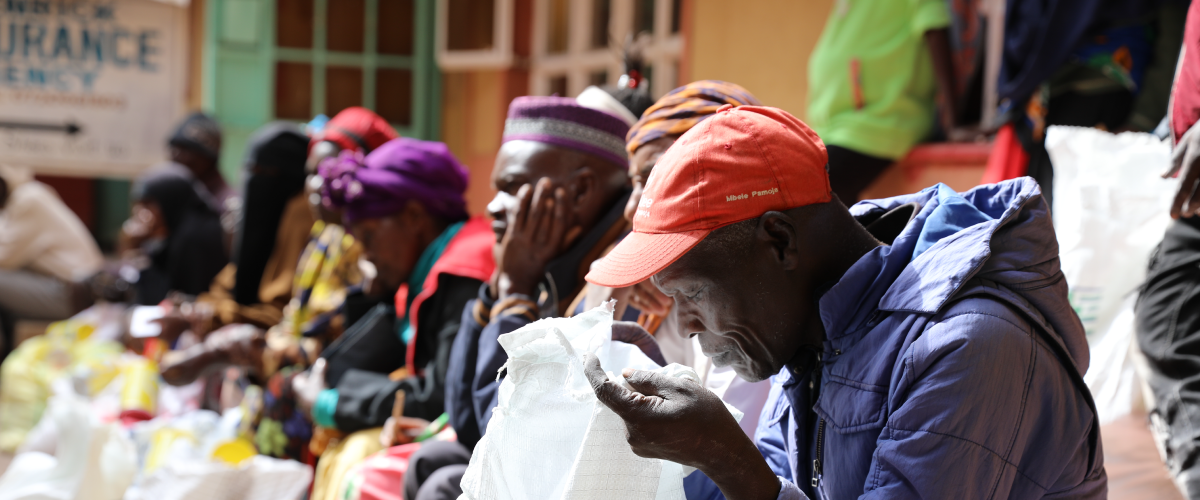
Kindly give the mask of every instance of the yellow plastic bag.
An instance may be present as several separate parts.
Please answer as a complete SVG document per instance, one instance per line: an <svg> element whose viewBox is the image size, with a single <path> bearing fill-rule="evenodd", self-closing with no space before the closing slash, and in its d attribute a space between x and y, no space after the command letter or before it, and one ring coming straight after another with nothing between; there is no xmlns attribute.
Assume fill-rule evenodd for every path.
<svg viewBox="0 0 1200 500"><path fill-rule="evenodd" d="M67 320L50 324L45 335L29 338L10 354L0 366L0 452L13 452L20 446L27 434L41 419L52 391L51 386L54 380L77 373L84 377L93 394L113 380L118 371L117 360L124 349L118 342L89 340L95 326L76 320Z"/></svg>

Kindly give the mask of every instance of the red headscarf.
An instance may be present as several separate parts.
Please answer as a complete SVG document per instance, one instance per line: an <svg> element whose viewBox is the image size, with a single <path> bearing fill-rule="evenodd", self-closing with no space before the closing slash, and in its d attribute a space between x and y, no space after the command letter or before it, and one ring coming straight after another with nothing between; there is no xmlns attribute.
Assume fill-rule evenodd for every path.
<svg viewBox="0 0 1200 500"><path fill-rule="evenodd" d="M399 136L386 120L370 110L360 107L349 107L340 112L327 123L323 130L312 138L310 144L327 141L337 144L343 151L358 151L367 154L387 142Z"/></svg>

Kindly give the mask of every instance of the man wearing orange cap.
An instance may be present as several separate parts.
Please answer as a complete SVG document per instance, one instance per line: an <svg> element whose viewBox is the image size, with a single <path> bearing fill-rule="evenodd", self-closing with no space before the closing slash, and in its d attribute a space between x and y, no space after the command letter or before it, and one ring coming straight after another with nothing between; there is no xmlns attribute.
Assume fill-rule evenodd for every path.
<svg viewBox="0 0 1200 500"><path fill-rule="evenodd" d="M631 369L623 374L631 390L609 380L594 357L585 361L596 397L624 419L634 453L697 467L730 499L871 498L1106 498L1107 487L1095 408L1082 376L1089 362L1083 326L1068 304L1053 226L1035 181L1024 178L957 193L942 184L912 195L860 203L848 210L829 188L826 146L803 122L774 107L727 107L683 135L660 160L648 180L629 235L587 274L588 282L619 288L648 279L675 300L683 335L697 337L705 355L750 381L772 379L772 389L752 443L716 396L694 383Z"/></svg>

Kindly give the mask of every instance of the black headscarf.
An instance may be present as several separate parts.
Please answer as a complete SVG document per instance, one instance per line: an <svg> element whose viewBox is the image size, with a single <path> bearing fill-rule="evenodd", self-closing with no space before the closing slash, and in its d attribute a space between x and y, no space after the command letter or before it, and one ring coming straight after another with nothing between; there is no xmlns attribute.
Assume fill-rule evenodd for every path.
<svg viewBox="0 0 1200 500"><path fill-rule="evenodd" d="M212 117L200 112L194 112L181 122L168 140L169 145L192 150L213 161L217 161L221 148L222 136L219 124Z"/></svg>
<svg viewBox="0 0 1200 500"><path fill-rule="evenodd" d="M234 298L238 303L246 305L259 303L262 276L275 246L278 229L288 201L302 191L305 180L305 164L309 139L297 126L284 122L273 122L262 127L251 137L244 162L245 174L242 215L235 241L233 253L237 271L234 288Z"/></svg>
<svg viewBox="0 0 1200 500"><path fill-rule="evenodd" d="M133 199L142 202L152 202L158 206L168 233L166 239L147 248L152 265L141 272L137 285L137 302L146 305L158 304L172 290L194 295L207 290L211 282L228 261L223 244L223 233L219 214L206 203L196 191L193 181L187 176L173 170L158 170L147 173L133 187Z"/></svg>

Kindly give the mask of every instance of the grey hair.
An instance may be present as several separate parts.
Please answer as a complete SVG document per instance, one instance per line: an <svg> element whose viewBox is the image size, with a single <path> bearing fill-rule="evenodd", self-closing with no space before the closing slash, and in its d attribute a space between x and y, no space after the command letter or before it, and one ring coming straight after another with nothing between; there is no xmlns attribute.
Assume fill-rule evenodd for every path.
<svg viewBox="0 0 1200 500"><path fill-rule="evenodd" d="M740 257L745 255L748 251L754 238L754 234L758 227L759 217L746 220L718 228L705 237L701 243L707 250L716 252L729 257Z"/></svg>

